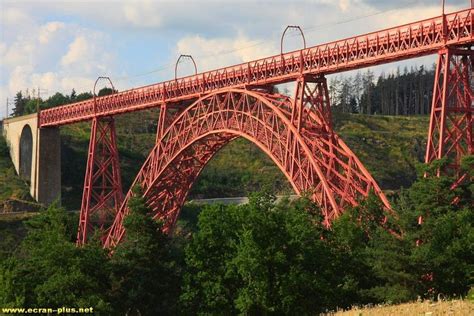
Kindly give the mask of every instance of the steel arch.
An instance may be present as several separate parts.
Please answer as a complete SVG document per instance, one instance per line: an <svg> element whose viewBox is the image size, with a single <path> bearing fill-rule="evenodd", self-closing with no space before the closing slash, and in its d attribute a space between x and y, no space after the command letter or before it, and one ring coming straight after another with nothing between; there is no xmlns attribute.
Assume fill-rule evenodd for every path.
<svg viewBox="0 0 474 316"><path fill-rule="evenodd" d="M277 165L287 178L297 194L309 192L312 199L320 205L327 225L342 212L345 206L357 204L359 198L366 196L373 188L388 208L388 203L372 177L348 148L335 134L327 121L329 114L323 113L329 104L325 78L317 83L310 83L317 88L310 89L308 83L304 80L298 82L297 95L294 101L284 95L238 89L220 90L200 98L178 115L158 140L133 183L142 185L146 200L153 213L152 217L164 221L164 230L169 230L174 225L180 209L192 184L205 165L220 148L236 137L245 137L263 150ZM105 247L115 247L126 233L121 221L128 213L127 203L132 193L129 191L123 202L105 241ZM300 115L295 115L295 108L301 109Z"/></svg>

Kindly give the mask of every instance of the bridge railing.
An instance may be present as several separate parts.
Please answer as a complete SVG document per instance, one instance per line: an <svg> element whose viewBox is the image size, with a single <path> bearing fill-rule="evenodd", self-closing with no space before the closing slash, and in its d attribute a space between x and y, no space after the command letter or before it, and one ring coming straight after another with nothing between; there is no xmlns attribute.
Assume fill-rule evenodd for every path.
<svg viewBox="0 0 474 316"><path fill-rule="evenodd" d="M96 98L96 107L93 100L89 100L42 111L40 117L40 126L51 126L67 124L91 119L95 116L104 116L130 112L155 106L163 102L174 102L197 97L201 94L228 87L281 83L293 80L302 74L325 74L343 71L430 54L447 45L465 45L474 43L473 28L473 9L468 9L449 14L383 30L311 47L305 49L277 55L206 72L133 89L107 96Z"/></svg>

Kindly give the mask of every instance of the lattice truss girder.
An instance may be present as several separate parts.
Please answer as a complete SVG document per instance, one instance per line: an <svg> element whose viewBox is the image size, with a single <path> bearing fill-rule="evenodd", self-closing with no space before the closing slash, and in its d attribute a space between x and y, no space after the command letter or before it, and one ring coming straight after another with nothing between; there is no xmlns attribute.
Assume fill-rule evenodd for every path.
<svg viewBox="0 0 474 316"><path fill-rule="evenodd" d="M178 101L188 100L226 88L241 88L248 85L276 84L293 81L302 74L328 74L427 55L433 53L447 45L454 46L471 45L474 41L474 28L473 19L474 9L469 8L464 10L411 23L314 46L304 49L268 57L201 73L141 87L137 87L111 95L99 97L95 100L88 100L45 110L40 112L40 127L55 126L81 121L89 120L98 115L111 115L142 110L156 106L162 102L168 102L174 106Z"/></svg>
<svg viewBox="0 0 474 316"><path fill-rule="evenodd" d="M77 239L77 243L81 245L85 244L93 228L96 227L103 229L111 223L120 207L123 197L118 154L116 140L114 119L110 117L92 120L91 131L84 185Z"/></svg>
<svg viewBox="0 0 474 316"><path fill-rule="evenodd" d="M295 98L293 100L283 95L237 89L227 89L202 97L179 114L158 140L134 182L142 186L148 204L152 210L152 216L163 221L165 230L169 230L173 227L181 207L192 184L202 169L217 151L235 137L244 137L253 142L271 158L286 176L297 194L308 192L314 201L320 205L327 225L349 205L355 205L360 198L367 196L370 190L374 190L388 208L388 202L373 179L357 158L333 131L330 122L329 98L325 79L316 77L298 79ZM131 195L130 190L120 209L108 234L105 245L109 247L115 246L122 238L125 232L121 222L128 212L127 202Z"/></svg>
<svg viewBox="0 0 474 316"><path fill-rule="evenodd" d="M473 130L473 114L474 110L473 79L474 51L470 50L455 49L447 48L439 52L433 94L432 107L425 162L427 163L446 157L450 162L443 173L457 177L460 182L467 176L460 171L460 161L463 155L474 155Z"/></svg>

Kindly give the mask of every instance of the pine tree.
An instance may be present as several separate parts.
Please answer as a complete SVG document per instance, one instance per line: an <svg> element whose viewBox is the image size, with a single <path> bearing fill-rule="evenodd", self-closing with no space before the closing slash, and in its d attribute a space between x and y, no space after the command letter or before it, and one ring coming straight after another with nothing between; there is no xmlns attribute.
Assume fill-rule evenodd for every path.
<svg viewBox="0 0 474 316"><path fill-rule="evenodd" d="M15 107L13 109L13 116L20 116L25 114L25 109L28 98L23 97L22 91L18 91L14 99L14 105Z"/></svg>

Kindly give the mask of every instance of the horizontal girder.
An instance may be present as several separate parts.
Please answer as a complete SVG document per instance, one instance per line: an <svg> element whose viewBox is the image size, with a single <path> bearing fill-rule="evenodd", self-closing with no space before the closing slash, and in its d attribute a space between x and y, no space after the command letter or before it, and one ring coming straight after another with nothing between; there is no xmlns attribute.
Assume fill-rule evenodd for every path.
<svg viewBox="0 0 474 316"><path fill-rule="evenodd" d="M95 117L107 116L136 111L157 106L166 102L173 106L174 102L197 99L203 94L226 88L241 88L251 86L283 83L294 80L304 74L325 74L338 72L431 54L446 46L465 46L473 44L473 20L474 8L461 11L375 32L328 43L292 52L277 55L236 65L133 89L107 96L85 101L44 110L40 114L40 127L63 125L91 119Z"/></svg>

